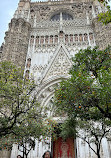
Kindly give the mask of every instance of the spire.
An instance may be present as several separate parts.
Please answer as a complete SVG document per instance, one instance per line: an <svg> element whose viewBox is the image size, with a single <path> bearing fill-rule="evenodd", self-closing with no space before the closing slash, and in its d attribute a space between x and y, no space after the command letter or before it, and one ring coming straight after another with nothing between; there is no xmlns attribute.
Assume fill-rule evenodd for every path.
<svg viewBox="0 0 111 158"><path fill-rule="evenodd" d="M19 3L19 10L23 10L21 9L28 10L30 8L30 4L31 0L20 0Z"/></svg>
<svg viewBox="0 0 111 158"><path fill-rule="evenodd" d="M28 14L28 13L30 9L30 4L31 0L19 0L18 7L16 11L15 10L14 18L27 18L28 20L29 21L28 17L29 19ZM26 13L26 14L25 15L25 13Z"/></svg>

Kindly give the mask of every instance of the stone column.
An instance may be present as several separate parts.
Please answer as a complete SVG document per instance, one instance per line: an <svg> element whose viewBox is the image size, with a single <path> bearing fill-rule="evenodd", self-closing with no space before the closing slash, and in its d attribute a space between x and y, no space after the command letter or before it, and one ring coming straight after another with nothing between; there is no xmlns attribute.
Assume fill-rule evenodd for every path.
<svg viewBox="0 0 111 158"><path fill-rule="evenodd" d="M30 17L30 8L28 12L27 20L29 23Z"/></svg>
<svg viewBox="0 0 111 158"><path fill-rule="evenodd" d="M88 38L89 46L91 46L91 44L89 36L89 32L87 32Z"/></svg>
<svg viewBox="0 0 111 158"><path fill-rule="evenodd" d="M34 34L34 38L33 49L33 54L35 49L35 48L36 36Z"/></svg>
<svg viewBox="0 0 111 158"><path fill-rule="evenodd" d="M34 27L36 27L36 14L34 17Z"/></svg>
<svg viewBox="0 0 111 158"><path fill-rule="evenodd" d="M93 35L94 46L96 46L95 37L94 36L94 32Z"/></svg>
<svg viewBox="0 0 111 158"><path fill-rule="evenodd" d="M96 18L96 15L93 4L92 7L92 17L95 18Z"/></svg>
<svg viewBox="0 0 111 158"><path fill-rule="evenodd" d="M62 17L62 12L60 12L60 31L62 31L62 26L63 28L62 24L63 26Z"/></svg>
<svg viewBox="0 0 111 158"><path fill-rule="evenodd" d="M87 10L86 13L87 25L90 25L90 21L89 16Z"/></svg>

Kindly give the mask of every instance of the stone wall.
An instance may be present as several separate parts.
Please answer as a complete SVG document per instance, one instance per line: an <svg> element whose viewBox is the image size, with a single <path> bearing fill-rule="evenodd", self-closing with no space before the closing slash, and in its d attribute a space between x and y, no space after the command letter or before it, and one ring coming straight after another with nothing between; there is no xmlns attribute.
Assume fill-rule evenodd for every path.
<svg viewBox="0 0 111 158"><path fill-rule="evenodd" d="M10 158L11 154L11 151L6 150L2 150L1 152L0 150L0 158Z"/></svg>
<svg viewBox="0 0 111 158"><path fill-rule="evenodd" d="M4 34L6 34L5 38L5 42L3 47L2 56L2 60L6 60L11 61L18 66L24 67L26 58L27 51L28 47L29 37L30 25L29 23L24 21L25 20L21 18L17 19L14 19L14 17L11 21L11 23L9 25L9 30Z"/></svg>
<svg viewBox="0 0 111 158"><path fill-rule="evenodd" d="M97 18L96 17L93 21L94 32L95 36L96 45L99 46L100 49L104 49L109 45L111 45L111 23L110 23L106 25L102 24L104 23L99 22Z"/></svg>

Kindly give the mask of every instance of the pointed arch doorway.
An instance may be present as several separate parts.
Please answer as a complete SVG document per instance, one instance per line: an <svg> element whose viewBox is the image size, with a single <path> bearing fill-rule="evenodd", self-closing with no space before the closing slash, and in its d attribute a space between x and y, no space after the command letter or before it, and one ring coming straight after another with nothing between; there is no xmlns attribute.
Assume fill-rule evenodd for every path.
<svg viewBox="0 0 111 158"><path fill-rule="evenodd" d="M76 158L75 155L75 151L74 146L75 148L74 139L72 138L68 138L64 141L60 136L58 139L53 142L53 158Z"/></svg>

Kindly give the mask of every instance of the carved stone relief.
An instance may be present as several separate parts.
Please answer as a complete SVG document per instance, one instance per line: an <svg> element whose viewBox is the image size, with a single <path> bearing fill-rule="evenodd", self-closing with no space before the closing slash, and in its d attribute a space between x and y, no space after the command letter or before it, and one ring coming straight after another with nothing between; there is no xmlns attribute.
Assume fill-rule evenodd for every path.
<svg viewBox="0 0 111 158"><path fill-rule="evenodd" d="M36 66L38 65L34 65L32 69L34 73L37 72L41 73L43 71L46 69L47 65L43 65L45 66L41 65Z"/></svg>
<svg viewBox="0 0 111 158"><path fill-rule="evenodd" d="M48 71L46 75L44 80L52 76L65 75L66 74L67 75L69 70L71 66L71 62L70 62L68 57L64 51L62 47L61 47L57 55Z"/></svg>

